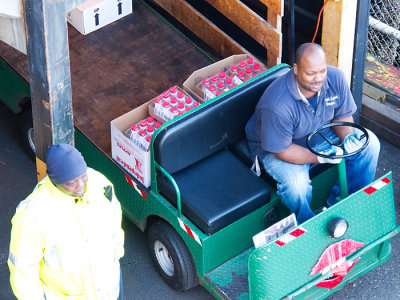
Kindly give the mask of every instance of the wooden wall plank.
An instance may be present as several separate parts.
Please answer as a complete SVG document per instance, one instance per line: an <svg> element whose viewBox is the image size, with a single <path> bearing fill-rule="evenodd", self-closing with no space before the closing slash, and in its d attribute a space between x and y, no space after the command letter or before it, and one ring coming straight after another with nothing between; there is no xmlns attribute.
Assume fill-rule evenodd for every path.
<svg viewBox="0 0 400 300"><path fill-rule="evenodd" d="M276 65L281 63L281 57L274 56L272 53L268 52L267 53L267 67L270 68L274 66L276 66Z"/></svg>
<svg viewBox="0 0 400 300"><path fill-rule="evenodd" d="M261 17L255 13L239 0L205 0L207 2L218 10L243 30L276 57L281 57L281 49L282 37L281 32L272 26Z"/></svg>
<svg viewBox="0 0 400 300"><path fill-rule="evenodd" d="M65 6L64 2L48 0L39 1L33 0L25 0L25 10L27 34L28 63L29 67L31 99L38 175L39 180L45 176L43 164L48 147L61 142L74 144L74 136L70 71L67 25Z"/></svg>
<svg viewBox="0 0 400 300"><path fill-rule="evenodd" d="M329 64L336 66L345 73L347 80L350 84L351 78L354 42L355 25L357 10L357 1L349 0L344 0L342 1L329 1L324 9L322 33L321 44L326 52L328 65Z"/></svg>
<svg viewBox="0 0 400 300"><path fill-rule="evenodd" d="M87 0L65 0L65 8L66 12L67 12L80 5L84 3Z"/></svg>
<svg viewBox="0 0 400 300"><path fill-rule="evenodd" d="M278 14L274 11L272 9L268 9L267 16L267 21L280 32L281 32L282 24L282 16ZM270 68L276 65L281 63L281 55L279 56L276 55L270 51L267 50L267 66ZM281 50L282 45L282 41L279 46Z"/></svg>
<svg viewBox="0 0 400 300"><path fill-rule="evenodd" d="M153 0L160 6L205 42L222 56L227 57L235 54L248 53L248 51L243 47L227 35L184 0Z"/></svg>
<svg viewBox="0 0 400 300"><path fill-rule="evenodd" d="M281 16L273 11L272 10L268 10L267 15L267 19L268 23L272 25L274 27L280 32L281 32L282 24L282 16Z"/></svg>
<svg viewBox="0 0 400 300"><path fill-rule="evenodd" d="M277 14L281 16L285 15L284 14L284 0L258 0L269 8L267 9L273 11Z"/></svg>

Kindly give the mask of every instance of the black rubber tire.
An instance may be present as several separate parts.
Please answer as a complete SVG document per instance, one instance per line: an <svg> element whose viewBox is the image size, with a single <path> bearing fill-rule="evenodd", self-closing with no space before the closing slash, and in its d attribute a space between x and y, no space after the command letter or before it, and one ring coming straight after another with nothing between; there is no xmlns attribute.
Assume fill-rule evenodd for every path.
<svg viewBox="0 0 400 300"><path fill-rule="evenodd" d="M162 220L158 220L150 226L147 232L147 240L152 259L158 272L165 282L173 289L181 291L185 291L195 287L199 283L195 266L191 256L186 246L181 238L178 234L169 224ZM173 261L173 275L168 274L164 271L157 258L155 251L155 242L161 242L168 252L168 257Z"/></svg>
<svg viewBox="0 0 400 300"><path fill-rule="evenodd" d="M33 132L33 125L32 112L31 108L26 108L20 115L19 121L20 125L21 142L24 147L26 152L33 161L35 161L36 157Z"/></svg>

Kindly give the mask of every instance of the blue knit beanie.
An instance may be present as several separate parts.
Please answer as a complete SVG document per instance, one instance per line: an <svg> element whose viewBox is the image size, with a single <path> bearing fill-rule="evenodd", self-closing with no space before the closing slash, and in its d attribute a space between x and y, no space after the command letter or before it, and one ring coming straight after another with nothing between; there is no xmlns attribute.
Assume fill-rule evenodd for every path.
<svg viewBox="0 0 400 300"><path fill-rule="evenodd" d="M53 145L48 149L46 157L47 173L52 183L57 184L63 184L67 182L84 174L87 170L87 166L85 161L83 157L79 151L72 146L68 144L63 143L59 144Z"/></svg>

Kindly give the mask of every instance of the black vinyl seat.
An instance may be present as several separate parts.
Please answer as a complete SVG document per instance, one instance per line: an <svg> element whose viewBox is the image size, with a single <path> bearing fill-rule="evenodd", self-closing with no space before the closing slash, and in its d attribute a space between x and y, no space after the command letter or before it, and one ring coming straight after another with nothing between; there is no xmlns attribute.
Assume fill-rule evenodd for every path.
<svg viewBox="0 0 400 300"><path fill-rule="evenodd" d="M155 137L153 143L154 161L173 177L180 189L182 214L206 234L210 235L233 223L269 202L271 197L269 188L265 181L253 174L247 165L226 148L230 145L246 138L244 129L248 120L254 112L255 106L268 85L276 79L289 71L289 66L282 64L266 71L242 86L227 93L214 101L210 101L207 105L201 105L186 116L164 127ZM159 191L171 204L176 205L176 193L170 181L161 171L157 170L157 186Z"/></svg>
<svg viewBox="0 0 400 300"><path fill-rule="evenodd" d="M172 175L181 192L182 210L186 216L204 232L209 235L214 233L269 202L271 197L270 192L262 179L258 178L248 167L227 150L224 149ZM161 192L176 205L176 192L169 180L164 176L160 175L158 186Z"/></svg>

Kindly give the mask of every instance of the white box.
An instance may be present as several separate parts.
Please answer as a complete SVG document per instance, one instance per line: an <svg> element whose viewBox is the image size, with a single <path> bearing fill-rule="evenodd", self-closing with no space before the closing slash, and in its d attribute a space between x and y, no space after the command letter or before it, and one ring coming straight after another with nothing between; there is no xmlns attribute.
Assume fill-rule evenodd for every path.
<svg viewBox="0 0 400 300"><path fill-rule="evenodd" d="M124 133L133 124L149 116L149 106L152 101L148 101L148 102L129 112L111 121L111 144L112 158L126 170L131 175L138 179L145 187L149 187L151 183L151 174L150 151L144 151L137 145L130 140Z"/></svg>
<svg viewBox="0 0 400 300"><path fill-rule="evenodd" d="M113 22L131 13L132 13L132 0L88 0L67 13L67 20L72 25L81 33L85 35Z"/></svg>

